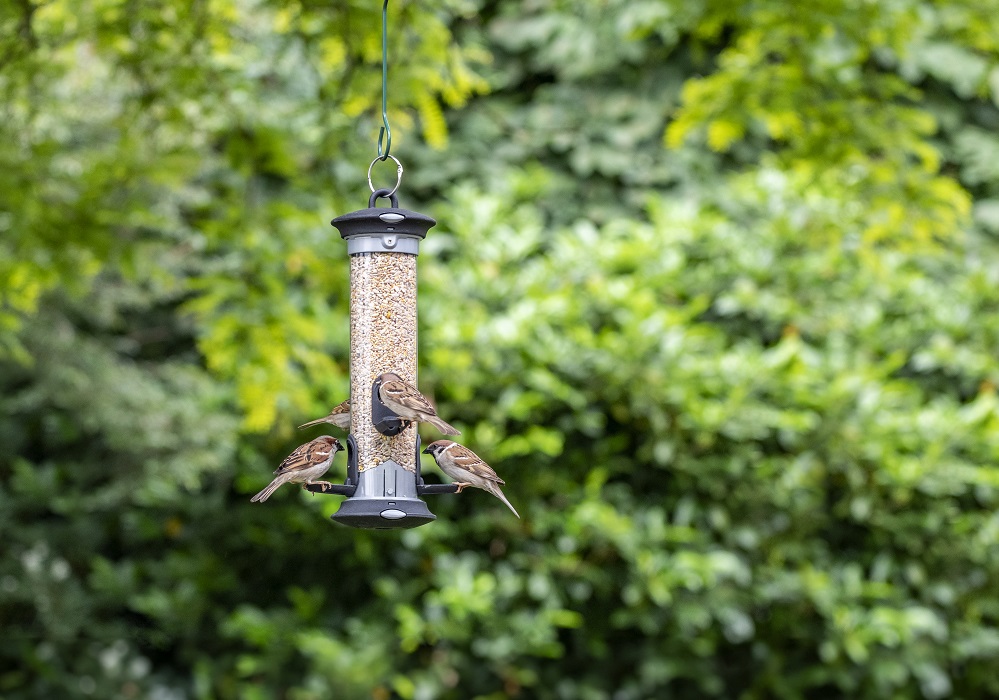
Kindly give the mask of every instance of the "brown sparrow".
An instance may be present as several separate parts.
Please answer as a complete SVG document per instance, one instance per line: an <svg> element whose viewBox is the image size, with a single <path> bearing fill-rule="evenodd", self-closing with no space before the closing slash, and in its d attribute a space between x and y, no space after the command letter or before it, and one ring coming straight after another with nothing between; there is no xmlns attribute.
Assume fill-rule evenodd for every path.
<svg viewBox="0 0 999 700"><path fill-rule="evenodd" d="M287 457L273 474L277 475L268 486L251 498L251 502L262 502L267 500L277 488L286 483L329 484L318 480L330 467L336 452L344 448L336 438L324 435L300 446Z"/></svg>
<svg viewBox="0 0 999 700"><path fill-rule="evenodd" d="M350 400L348 399L338 405L325 417L308 422L299 426L299 429L309 427L323 423L331 424L344 430L349 431L351 422L350 407Z"/></svg>
<svg viewBox="0 0 999 700"><path fill-rule="evenodd" d="M459 431L449 424L438 417L435 409L428 399L414 386L403 380L398 374L389 372L380 375L381 384L379 390L379 398L389 409L404 419L417 422L424 422L432 424L445 435L460 435Z"/></svg>
<svg viewBox="0 0 999 700"><path fill-rule="evenodd" d="M428 445L423 453L432 455L441 470L457 482L459 494L465 487L472 486L485 490L504 502L519 519L519 514L501 491L500 485L505 483L490 466L469 449L451 440L438 440Z"/></svg>

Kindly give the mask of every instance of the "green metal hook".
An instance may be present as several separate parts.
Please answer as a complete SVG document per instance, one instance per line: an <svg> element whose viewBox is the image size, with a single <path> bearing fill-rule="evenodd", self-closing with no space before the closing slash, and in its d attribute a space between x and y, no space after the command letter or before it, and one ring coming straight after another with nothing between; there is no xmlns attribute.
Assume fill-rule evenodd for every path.
<svg viewBox="0 0 999 700"><path fill-rule="evenodd" d="M387 112L387 10L388 0L384 0L382 12L382 113L383 125L380 129L377 145L378 158L383 161L390 156L392 137ZM384 152L383 148L383 139L385 139Z"/></svg>

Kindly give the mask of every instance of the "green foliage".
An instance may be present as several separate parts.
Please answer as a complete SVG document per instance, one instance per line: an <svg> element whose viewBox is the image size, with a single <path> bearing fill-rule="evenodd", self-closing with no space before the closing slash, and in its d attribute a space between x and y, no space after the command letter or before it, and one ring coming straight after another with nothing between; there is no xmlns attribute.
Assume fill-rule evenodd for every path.
<svg viewBox="0 0 999 700"><path fill-rule="evenodd" d="M329 299L343 320L343 277L333 272L321 246L332 237L324 225L330 211L346 208L345 181L356 196L374 135L360 138L359 118L373 135L380 82L369 66L380 55L380 18L374 7L330 7L329 3L214 2L194 4L63 2L7 8L5 60L0 86L4 111L0 134L4 173L0 177L0 230L11 232L0 241L0 341L15 348L17 316L36 309L40 293L57 285L84 289L101 266L129 269L134 256L155 238L210 261L182 280L196 297L186 309L199 319L200 349L219 376L236 382L248 429L264 432L282 415L316 406L315 376L329 395L344 388L343 372L328 358L346 345L328 336L343 324L330 322ZM411 58L393 62L392 94L398 142L414 131L410 105L433 117L437 97L454 106L484 86L462 53L453 48L442 15L407 7L392 20L407 30L394 32L391 52ZM441 145L447 138L440 118L425 120L428 139Z"/></svg>
<svg viewBox="0 0 999 700"><path fill-rule="evenodd" d="M365 203L364 177L380 122L380 3L247 0L196 2L60 0L9 4L0 11L0 396L0 696L7 698L351 698L976 697L999 696L999 362L999 167L999 8L993 3L719 3L441 0L390 4L392 149L407 164L402 203L438 218L420 256L421 382L469 444L499 470L522 521L481 491L432 500L438 522L407 532L346 531L327 522L339 499L283 490L263 507L247 502L297 440L293 426L341 401L347 388L347 259L327 219Z"/></svg>
<svg viewBox="0 0 999 700"><path fill-rule="evenodd" d="M463 384L482 386L472 399L459 393L452 409L482 411L466 433L518 473L545 470L532 487L547 505L526 516L539 537L558 548L544 587L587 620L565 645L607 655L607 665L574 668L560 697L583 696L586 688L650 698L668 687L727 697L752 688L793 698L820 689L880 698L918 687L928 698L949 695L970 676L947 674L948 665L958 663L976 678L958 694L996 689L986 670L995 651L996 525L997 450L996 341L995 251L971 265L959 254L881 254L801 237L790 216L824 225L843 220L848 203L806 202L780 174L772 172L740 181L717 202L651 202L651 223L613 222L600 229L584 225L552 233L517 217L522 201L468 191L455 199L473 203L452 220L470 224L454 232L452 254L465 261L458 299L427 308L430 327L451 326L428 339L430 366L459 366ZM531 426L556 426L565 449L548 457L540 444L519 452ZM455 287L452 266L431 272L429 282ZM627 648L636 665L614 665L612 650ZM481 246L482 229L507 245ZM541 672L539 688L559 683ZM496 565L481 555L482 573ZM416 611L429 617L429 599Z"/></svg>

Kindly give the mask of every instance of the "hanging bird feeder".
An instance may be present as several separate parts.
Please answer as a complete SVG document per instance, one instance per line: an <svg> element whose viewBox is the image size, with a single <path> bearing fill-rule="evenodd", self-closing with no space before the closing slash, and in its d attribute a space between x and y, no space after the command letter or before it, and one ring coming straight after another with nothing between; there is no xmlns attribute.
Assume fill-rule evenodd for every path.
<svg viewBox="0 0 999 700"><path fill-rule="evenodd" d="M347 431L347 474L343 484L321 481L342 445L328 434L300 446L282 462L270 484L250 501L263 502L284 483L301 483L310 492L348 496L331 519L351 527L381 529L413 528L437 519L420 497L428 494L459 493L465 486L483 489L502 501L519 519L519 515L499 486L504 483L490 466L469 449L448 438L433 441L424 452L432 455L440 470L456 481L449 484L425 484L421 474L421 444L416 422L428 423L447 437L460 432L438 415L432 403L417 389L417 259L420 242L437 222L429 216L401 208L396 195L404 170L400 161L391 154L391 133L387 113L387 0L382 7L382 126L377 143L377 156L368 166L367 181L372 193L366 209L344 214L331 221L346 242L350 266L350 399L335 406L328 416L304 423L301 429L326 422ZM376 189L371 181L374 165L390 159L396 164L396 183L391 189ZM381 198L388 199L390 207L376 207Z"/></svg>
<svg viewBox="0 0 999 700"><path fill-rule="evenodd" d="M318 493L338 493L349 496L332 519L346 525L364 528L411 528L436 519L420 496L432 493L454 493L458 488L453 484L425 485L420 472L420 439L415 427L388 408L379 398L380 375L393 372L410 384L417 385L417 258L420 242L436 222L430 216L399 208L395 190L374 189L367 208L340 216L332 222L346 241L350 265L350 337L351 423L347 446L348 469L345 484L324 490L319 484L307 488ZM389 198L391 207L375 207L378 198ZM388 156L397 163L400 179L403 168L394 157Z"/></svg>
<svg viewBox="0 0 999 700"><path fill-rule="evenodd" d="M417 258L420 242L437 221L421 213L399 208L396 192L402 181L403 165L391 153L391 133L387 113L387 0L384 1L382 20L382 127L378 140L378 155L369 165L367 177L371 195L367 208L339 216L331 222L346 242L350 265L350 434L347 440L347 474L344 484L311 484L306 487L315 493L348 495L331 519L352 527L388 529L417 527L436 519L420 496L433 493L456 493L456 484L424 484L421 474L420 441L416 426L398 415L380 401L380 375L391 373L417 387ZM390 159L397 165L395 186L391 189L376 189L371 181L374 164ZM376 207L378 199L388 199L391 207Z"/></svg>

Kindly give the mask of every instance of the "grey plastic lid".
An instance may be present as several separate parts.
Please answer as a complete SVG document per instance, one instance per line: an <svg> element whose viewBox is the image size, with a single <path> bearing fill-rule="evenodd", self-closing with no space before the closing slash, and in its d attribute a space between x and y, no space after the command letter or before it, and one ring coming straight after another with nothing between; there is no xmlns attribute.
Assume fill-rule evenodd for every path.
<svg viewBox="0 0 999 700"><path fill-rule="evenodd" d="M349 255L377 252L390 252L414 255L418 254L420 240L426 237L427 231L437 223L433 218L417 212L399 208L397 197L388 190L383 189L374 191L369 200L369 208L348 213L334 219L331 224L338 229L343 239L347 241ZM388 208L377 208L374 203L381 197L388 197L392 206Z"/></svg>

